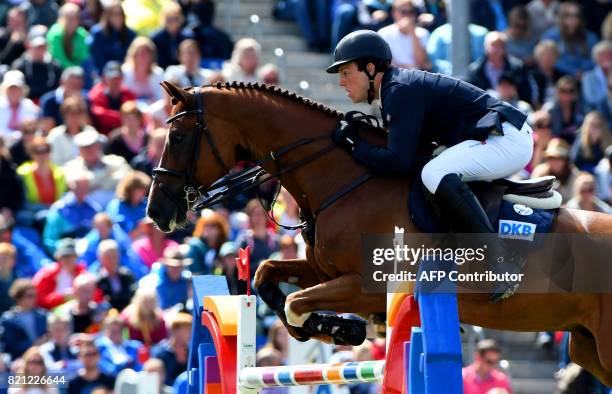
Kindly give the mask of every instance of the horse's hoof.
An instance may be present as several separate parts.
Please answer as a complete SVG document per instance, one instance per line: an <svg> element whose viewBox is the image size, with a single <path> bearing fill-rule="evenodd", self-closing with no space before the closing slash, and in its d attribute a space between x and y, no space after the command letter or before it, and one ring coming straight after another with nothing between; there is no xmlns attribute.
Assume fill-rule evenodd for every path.
<svg viewBox="0 0 612 394"><path fill-rule="evenodd" d="M285 303L284 308L285 315L288 323L292 326L299 327L303 327L305 321L311 316L312 312L308 312L303 314L297 314L292 311L289 303Z"/></svg>

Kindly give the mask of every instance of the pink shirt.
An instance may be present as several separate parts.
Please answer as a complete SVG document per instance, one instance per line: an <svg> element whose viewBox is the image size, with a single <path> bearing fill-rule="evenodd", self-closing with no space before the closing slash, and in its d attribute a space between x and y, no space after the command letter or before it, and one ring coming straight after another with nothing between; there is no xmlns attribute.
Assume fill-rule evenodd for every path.
<svg viewBox="0 0 612 394"><path fill-rule="evenodd" d="M487 378L481 379L475 370L475 366L473 364L466 367L462 370L464 390L464 394L485 394L490 390L494 388L501 388L506 389L509 393L513 394L507 375L499 370L493 369Z"/></svg>
<svg viewBox="0 0 612 394"><path fill-rule="evenodd" d="M161 252L161 254L157 254L153 247L149 238L148 237L144 237L137 240L132 244L132 248L140 257L143 263L147 265L149 268L156 262L160 260L163 256L163 251L167 248L171 246L178 246L178 243L172 240L166 239L164 242Z"/></svg>

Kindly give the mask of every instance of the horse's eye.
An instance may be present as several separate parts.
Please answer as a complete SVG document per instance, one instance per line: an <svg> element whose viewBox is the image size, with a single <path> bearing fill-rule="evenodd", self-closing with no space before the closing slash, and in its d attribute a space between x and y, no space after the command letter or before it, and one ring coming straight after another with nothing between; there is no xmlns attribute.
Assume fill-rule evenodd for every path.
<svg viewBox="0 0 612 394"><path fill-rule="evenodd" d="M184 139L184 135L178 134L171 134L170 137L170 141L172 145L180 144Z"/></svg>

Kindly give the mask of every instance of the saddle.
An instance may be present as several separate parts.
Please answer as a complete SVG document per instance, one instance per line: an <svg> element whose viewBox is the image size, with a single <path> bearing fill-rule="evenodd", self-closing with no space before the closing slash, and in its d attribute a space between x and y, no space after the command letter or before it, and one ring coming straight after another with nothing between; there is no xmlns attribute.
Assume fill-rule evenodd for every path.
<svg viewBox="0 0 612 394"><path fill-rule="evenodd" d="M499 179L489 182L479 181L467 183L480 202L492 223L498 223L501 213L507 211L503 209L504 205L512 205L517 214L525 215L518 211L524 207L533 211L548 211L557 209L561 206L562 196L552 188L556 177L546 176L522 181L516 181L508 179ZM441 218L439 212L443 210L438 207L431 194L427 191L422 183L419 171L412 176L412 185L410 193L409 205L412 221L421 231L431 233L441 233L450 231L448 227Z"/></svg>

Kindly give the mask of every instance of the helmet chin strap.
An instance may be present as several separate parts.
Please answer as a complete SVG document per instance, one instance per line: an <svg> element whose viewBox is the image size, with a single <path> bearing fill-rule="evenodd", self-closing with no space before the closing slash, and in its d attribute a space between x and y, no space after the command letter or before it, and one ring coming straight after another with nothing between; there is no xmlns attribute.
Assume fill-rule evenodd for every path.
<svg viewBox="0 0 612 394"><path fill-rule="evenodd" d="M366 69L368 68L364 68L363 72L367 75L369 80L368 99L367 98L368 104L371 104L375 97L374 78L375 78L376 70L373 75Z"/></svg>

